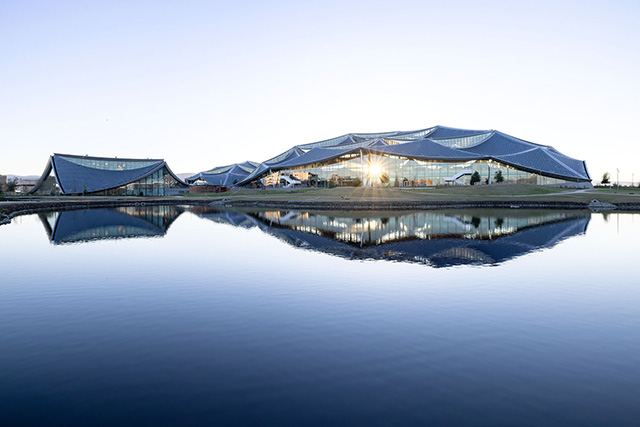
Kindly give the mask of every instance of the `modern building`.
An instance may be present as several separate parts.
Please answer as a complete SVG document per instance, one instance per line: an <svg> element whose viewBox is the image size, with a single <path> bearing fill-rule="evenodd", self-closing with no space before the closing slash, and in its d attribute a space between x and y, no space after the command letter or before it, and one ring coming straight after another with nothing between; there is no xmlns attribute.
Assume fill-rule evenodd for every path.
<svg viewBox="0 0 640 427"><path fill-rule="evenodd" d="M66 195L82 194L116 196L130 195L139 196L162 196L178 194L188 192L188 185L174 174L163 159L129 159L83 156L60 154L54 154L50 158L42 175L29 194Z"/></svg>
<svg viewBox="0 0 640 427"><path fill-rule="evenodd" d="M38 181L37 179L19 178L18 177L16 184L16 193L21 194L27 194L34 188Z"/></svg>
<svg viewBox="0 0 640 427"><path fill-rule="evenodd" d="M259 163L247 161L246 162L213 168L213 169L196 174L185 179L188 184L192 184L191 188L192 192L217 192L224 191L235 185L244 179L259 166Z"/></svg>
<svg viewBox="0 0 640 427"><path fill-rule="evenodd" d="M418 131L374 133L353 133L322 141L295 146L281 154L258 165L248 176L237 183L238 185L277 186L289 187L296 184L315 187L352 186L375 186L422 187L449 184L464 185L471 184L474 173L480 184L490 184L498 182L579 187L591 187L591 179L585 162L566 156L552 147L532 143L495 130L470 130L436 126Z"/></svg>

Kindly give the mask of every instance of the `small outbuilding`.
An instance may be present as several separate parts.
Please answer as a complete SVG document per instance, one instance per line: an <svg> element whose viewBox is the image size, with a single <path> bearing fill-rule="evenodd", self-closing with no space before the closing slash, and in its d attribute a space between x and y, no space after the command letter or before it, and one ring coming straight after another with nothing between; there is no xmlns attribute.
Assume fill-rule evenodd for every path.
<svg viewBox="0 0 640 427"><path fill-rule="evenodd" d="M191 184L191 193L217 192L226 191L230 188L246 178L249 174L253 172L259 164L255 162L248 161L225 166L216 167L210 170L199 173L185 179L186 183Z"/></svg>

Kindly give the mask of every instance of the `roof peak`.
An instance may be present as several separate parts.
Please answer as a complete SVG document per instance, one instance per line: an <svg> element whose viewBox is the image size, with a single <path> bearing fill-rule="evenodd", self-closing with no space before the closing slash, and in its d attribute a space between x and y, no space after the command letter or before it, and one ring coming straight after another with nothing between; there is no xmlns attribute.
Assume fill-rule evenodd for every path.
<svg viewBox="0 0 640 427"><path fill-rule="evenodd" d="M165 159L156 159L146 158L147 159L140 158L131 158L109 157L95 156L66 154L58 153L54 153L53 156L65 158L85 159L94 160L127 161L134 161L141 162L139 161L150 162L163 162Z"/></svg>

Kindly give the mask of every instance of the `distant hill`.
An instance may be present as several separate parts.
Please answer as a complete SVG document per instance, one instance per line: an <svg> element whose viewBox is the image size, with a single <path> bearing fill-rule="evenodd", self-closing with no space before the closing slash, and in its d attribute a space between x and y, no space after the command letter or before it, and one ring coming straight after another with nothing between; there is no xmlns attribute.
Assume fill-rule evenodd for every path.
<svg viewBox="0 0 640 427"><path fill-rule="evenodd" d="M21 175L7 174L7 179L16 179L32 180L36 180L40 178L40 176L38 175Z"/></svg>

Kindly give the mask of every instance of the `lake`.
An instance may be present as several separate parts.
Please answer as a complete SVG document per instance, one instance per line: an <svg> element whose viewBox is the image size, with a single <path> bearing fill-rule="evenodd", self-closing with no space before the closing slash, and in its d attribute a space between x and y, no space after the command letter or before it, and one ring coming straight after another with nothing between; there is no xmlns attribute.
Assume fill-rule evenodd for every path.
<svg viewBox="0 0 640 427"><path fill-rule="evenodd" d="M0 228L0 421L4 425L487 425L553 426L638 425L640 413L640 214L547 210L457 210L365 212L228 211L208 207L144 206L43 213L18 217Z"/></svg>

